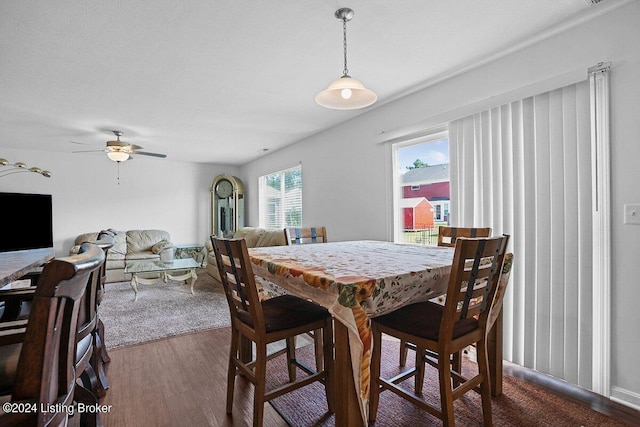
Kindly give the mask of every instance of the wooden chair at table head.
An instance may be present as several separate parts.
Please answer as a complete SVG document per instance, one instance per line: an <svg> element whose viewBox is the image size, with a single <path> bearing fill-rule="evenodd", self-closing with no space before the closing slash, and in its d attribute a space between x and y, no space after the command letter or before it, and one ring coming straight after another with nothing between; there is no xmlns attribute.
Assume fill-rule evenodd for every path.
<svg viewBox="0 0 640 427"><path fill-rule="evenodd" d="M438 236L438 246L442 246L455 247L456 239L459 237L476 238L476 237L480 238L489 237L491 233L491 228L486 227L482 228L456 227L440 226Z"/></svg>
<svg viewBox="0 0 640 427"><path fill-rule="evenodd" d="M265 402L316 381L324 382L328 406L331 413L333 406L331 376L333 364L333 335L331 315L325 308L293 295L283 295L260 301L247 249L245 239L222 239L211 235L211 240L219 272L229 307L231 318L231 340L227 384L227 399L226 408L227 414L232 414L235 378L238 371L254 384L254 426L261 426L263 421L263 411ZM298 361L295 356L294 337L313 330L322 330L324 362L325 369L319 372L314 371ZM266 381L267 343L286 340L289 377L290 382L274 390L266 390ZM239 350L241 335L255 343L256 354L254 362L245 363ZM301 380L296 380L295 370L296 366L309 374Z"/></svg>
<svg viewBox="0 0 640 427"><path fill-rule="evenodd" d="M326 227L322 226L320 227L289 227L285 228L285 232L287 245L305 244L314 243L327 243L327 232Z"/></svg>
<svg viewBox="0 0 640 427"><path fill-rule="evenodd" d="M442 420L445 426L454 426L453 401L468 391L480 389L484 426L492 425L490 381L486 342L492 313L499 309L494 303L500 282L509 236L488 238L459 238L456 243L455 253L444 306L431 301L415 303L379 317L372 318L372 330L374 342L371 366L371 378L370 421L375 421L380 391L388 389ZM416 344L416 366L393 379L380 378L382 333ZM451 368L451 356L475 342L478 350L478 374L471 378L466 378ZM440 386L440 408L435 407L421 397L424 378L425 362L438 367ZM411 376L415 377L414 393L397 385ZM482 302L473 315L471 310L472 302L481 298ZM431 360L427 355L428 350L437 360Z"/></svg>
<svg viewBox="0 0 640 427"><path fill-rule="evenodd" d="M289 227L285 228L285 233L287 245L313 244L318 243L327 243L327 232L326 227L323 226L319 227ZM322 356L321 358L322 341L320 335L320 331L315 331L309 334L314 340L314 344L316 348L316 370L322 370Z"/></svg>
<svg viewBox="0 0 640 427"><path fill-rule="evenodd" d="M36 404L37 412L8 413L0 415L0 426L67 426L69 411L40 412L41 405L48 407L72 408L76 378L74 366L76 357L76 335L78 327L78 318L81 302L92 274L98 271L105 260L104 252L95 245L84 242L78 255L55 259L46 264L38 280L28 321L16 327L15 322L6 325L0 324L0 370L3 374L0 383L0 395L11 395L11 403Z"/></svg>

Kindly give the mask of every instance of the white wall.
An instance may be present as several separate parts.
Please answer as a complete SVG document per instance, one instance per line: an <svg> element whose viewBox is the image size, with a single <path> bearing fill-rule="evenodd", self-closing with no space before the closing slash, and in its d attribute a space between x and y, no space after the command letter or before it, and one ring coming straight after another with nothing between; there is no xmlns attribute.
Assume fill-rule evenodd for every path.
<svg viewBox="0 0 640 427"><path fill-rule="evenodd" d="M612 179L612 233L613 271L611 373L612 396L640 407L640 366L636 361L640 349L637 328L640 323L640 311L636 308L640 297L640 262L640 226L622 225L623 203L640 203L640 142L640 2L634 1L607 14L563 31L528 47L396 101L367 112L349 121L284 149L272 153L242 167L240 176L247 186L248 204L248 223L258 224L257 179L261 175L302 162L303 184L303 221L305 225L327 225L330 240L371 239L391 239L392 222L391 207L391 170L389 148L380 142L380 132L412 125L496 96L577 70L584 70L602 61L611 61L613 65L611 77Z"/></svg>
<svg viewBox="0 0 640 427"><path fill-rule="evenodd" d="M138 156L120 165L120 185L117 184L117 164L107 159L105 155L73 154L18 150L2 148L0 155L13 163L19 161L25 162L28 166L36 166L52 171L53 177L47 178L31 173L20 173L0 178L0 191L51 194L53 207L54 244L57 254L62 256L67 254L78 234L109 228L120 230L139 229L160 229L168 231L174 244L205 242L210 232L210 186L215 176L221 173L237 174L237 168L228 166L175 162L168 159L157 159ZM2 224L6 227L17 225Z"/></svg>

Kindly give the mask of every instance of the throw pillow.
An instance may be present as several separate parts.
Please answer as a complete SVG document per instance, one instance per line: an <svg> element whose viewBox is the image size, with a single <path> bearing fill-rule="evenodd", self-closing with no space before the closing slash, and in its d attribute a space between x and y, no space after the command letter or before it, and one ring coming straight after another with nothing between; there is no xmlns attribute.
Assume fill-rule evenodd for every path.
<svg viewBox="0 0 640 427"><path fill-rule="evenodd" d="M161 241L153 245L151 249L154 254L158 254L164 250L167 249L174 247L171 243L165 240L161 240Z"/></svg>

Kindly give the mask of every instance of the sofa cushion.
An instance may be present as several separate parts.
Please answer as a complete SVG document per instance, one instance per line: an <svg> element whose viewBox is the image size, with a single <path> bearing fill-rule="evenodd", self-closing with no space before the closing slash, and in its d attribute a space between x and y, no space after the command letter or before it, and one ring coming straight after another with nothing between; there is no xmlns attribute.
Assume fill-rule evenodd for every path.
<svg viewBox="0 0 640 427"><path fill-rule="evenodd" d="M269 229L265 230L259 238L255 246L256 247L282 246L286 245L286 237L283 229Z"/></svg>
<svg viewBox="0 0 640 427"><path fill-rule="evenodd" d="M127 251L127 255L133 253L144 251L150 251L153 245L163 240L170 241L170 236L168 232L161 230L130 230L126 232Z"/></svg>
<svg viewBox="0 0 640 427"><path fill-rule="evenodd" d="M121 259L114 260L108 259L106 261L106 268L107 270L116 269L124 269L125 267L125 259L123 258Z"/></svg>
<svg viewBox="0 0 640 427"><path fill-rule="evenodd" d="M153 259L160 259L160 255L156 254L155 254L149 250L150 251L141 251L127 254L127 260L134 260Z"/></svg>

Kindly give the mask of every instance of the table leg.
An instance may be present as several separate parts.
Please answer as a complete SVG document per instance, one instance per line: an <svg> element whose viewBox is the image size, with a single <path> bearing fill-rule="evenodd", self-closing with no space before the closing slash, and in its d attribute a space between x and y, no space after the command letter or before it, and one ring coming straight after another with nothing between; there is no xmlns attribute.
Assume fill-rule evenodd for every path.
<svg viewBox="0 0 640 427"><path fill-rule="evenodd" d="M134 273L132 273L130 284L134 291L135 297L134 296L134 301L137 301L138 296L137 279L137 275Z"/></svg>
<svg viewBox="0 0 640 427"><path fill-rule="evenodd" d="M334 362L335 387L333 396L335 396L335 424L337 427L348 426L362 426L364 425L360 410L359 398L357 394L354 382L350 351L349 346L349 339L348 328L340 322L334 322L335 342L335 364Z"/></svg>
<svg viewBox="0 0 640 427"><path fill-rule="evenodd" d="M487 346L487 350L489 362L491 389L492 396L495 397L500 396L502 392L503 368L503 313L502 309L488 335Z"/></svg>
<svg viewBox="0 0 640 427"><path fill-rule="evenodd" d="M177 281L185 281L189 279L191 279L191 293L194 294L194 286L197 279L197 275L195 271L195 269L189 269L187 273L182 275L176 276L171 275L167 272L165 272L165 280L166 282L166 278Z"/></svg>

